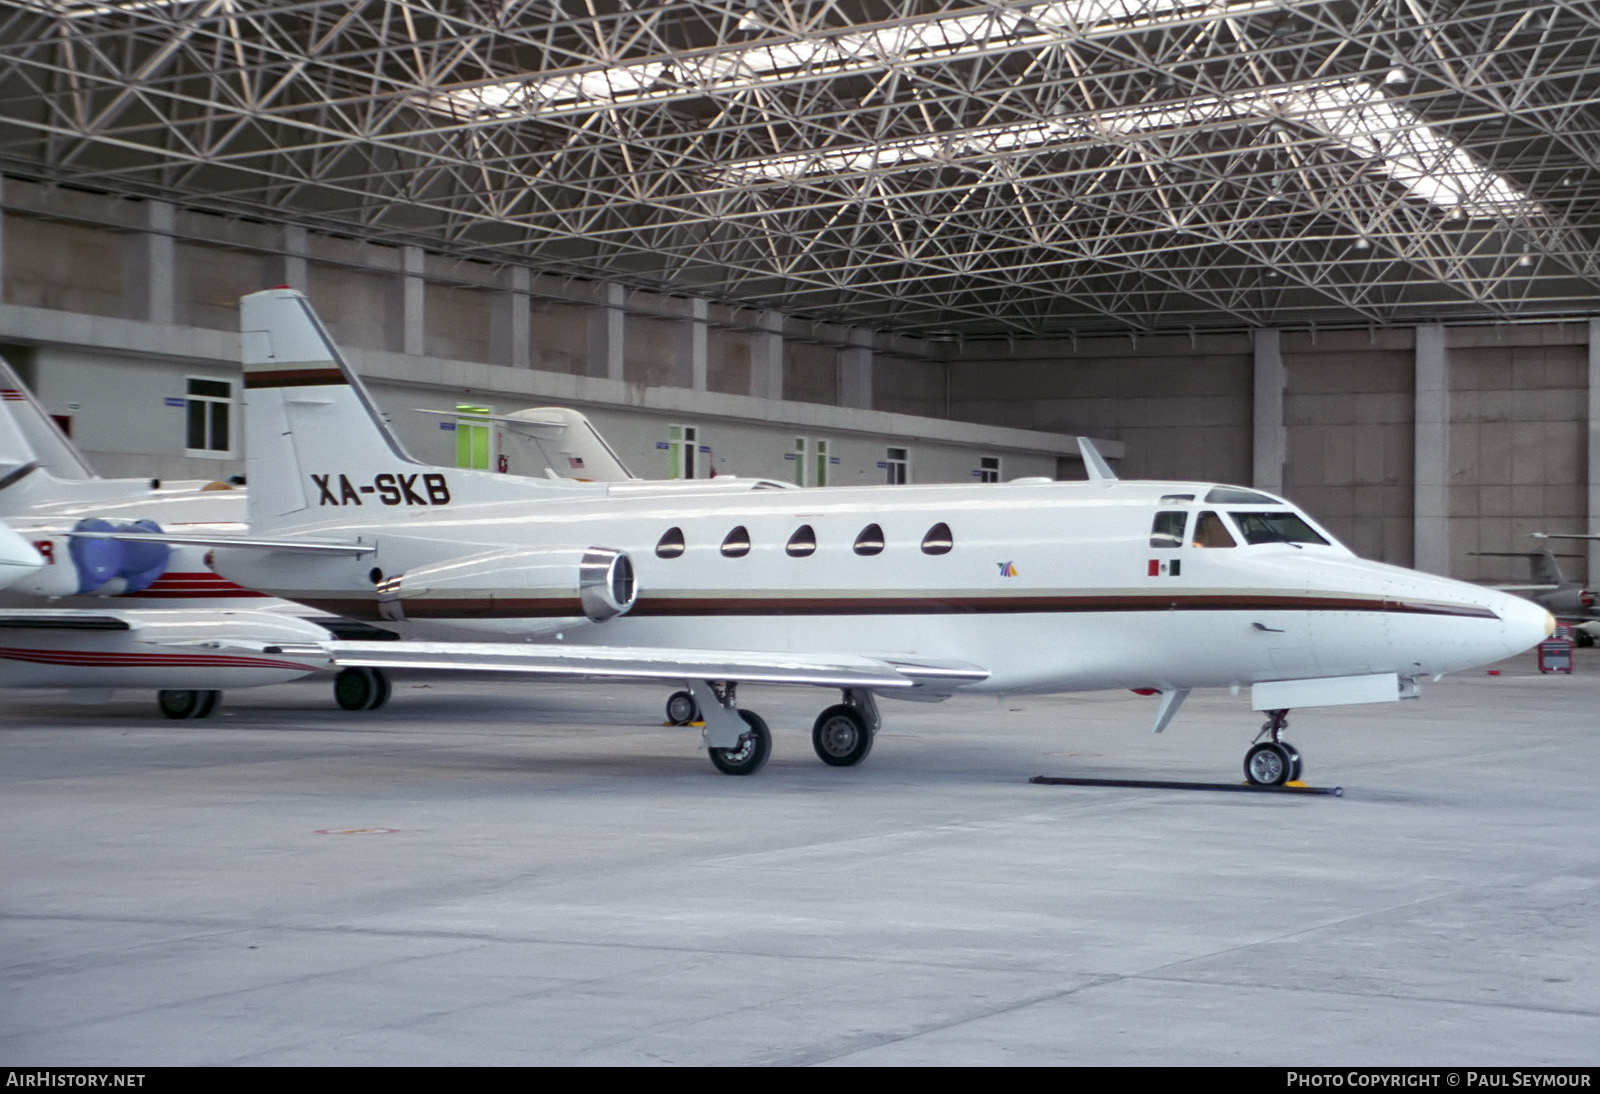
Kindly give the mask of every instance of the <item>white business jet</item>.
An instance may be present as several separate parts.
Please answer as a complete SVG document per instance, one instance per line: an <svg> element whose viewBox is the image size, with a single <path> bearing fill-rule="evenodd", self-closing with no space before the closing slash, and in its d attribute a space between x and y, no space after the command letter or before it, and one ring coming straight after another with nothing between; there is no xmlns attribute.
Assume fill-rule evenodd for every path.
<svg viewBox="0 0 1600 1094"><path fill-rule="evenodd" d="M1162 694L1154 729L1165 729L1192 688L1251 688L1252 706L1271 715L1244 765L1250 782L1273 785L1300 777L1302 763L1282 734L1290 707L1390 701L1415 695L1421 678L1496 661L1536 644L1554 624L1545 609L1489 589L1360 559L1282 498L1215 483L1118 481L1088 445L1089 482L852 487L721 494L688 490L638 497L607 484L526 479L421 465L401 451L305 298L282 288L242 299L250 538L211 541L215 569L237 584L416 635L496 636L516 642L325 643L337 663L683 680L706 722L702 737L718 770L747 775L766 761L771 737L762 718L737 706L738 682L791 682L840 688L844 701L822 711L813 727L813 747L826 763L847 767L866 757L880 722L875 696L937 699L953 692L1041 693L1115 688L1152 689Z"/></svg>

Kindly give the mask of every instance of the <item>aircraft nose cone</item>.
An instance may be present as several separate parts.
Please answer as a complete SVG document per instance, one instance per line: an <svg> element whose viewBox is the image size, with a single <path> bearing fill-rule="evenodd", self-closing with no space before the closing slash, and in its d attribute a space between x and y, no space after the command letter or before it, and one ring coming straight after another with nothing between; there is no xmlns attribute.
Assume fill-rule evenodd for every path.
<svg viewBox="0 0 1600 1094"><path fill-rule="evenodd" d="M0 524L0 589L28 576L43 567L43 559L29 543L7 526Z"/></svg>
<svg viewBox="0 0 1600 1094"><path fill-rule="evenodd" d="M1554 633L1556 622L1553 616L1542 606L1522 598L1508 595L1496 611L1502 618L1508 656L1525 651Z"/></svg>

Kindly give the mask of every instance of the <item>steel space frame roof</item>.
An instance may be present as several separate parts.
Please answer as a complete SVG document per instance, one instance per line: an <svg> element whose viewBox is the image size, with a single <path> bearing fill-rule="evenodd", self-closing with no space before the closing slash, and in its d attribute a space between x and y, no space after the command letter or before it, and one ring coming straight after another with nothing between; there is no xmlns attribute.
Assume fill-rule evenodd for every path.
<svg viewBox="0 0 1600 1094"><path fill-rule="evenodd" d="M1600 4L1570 0L1201 0L504 0L9 0L0 4L0 169L9 174L507 264L919 336L968 338L1576 316L1600 312Z"/></svg>

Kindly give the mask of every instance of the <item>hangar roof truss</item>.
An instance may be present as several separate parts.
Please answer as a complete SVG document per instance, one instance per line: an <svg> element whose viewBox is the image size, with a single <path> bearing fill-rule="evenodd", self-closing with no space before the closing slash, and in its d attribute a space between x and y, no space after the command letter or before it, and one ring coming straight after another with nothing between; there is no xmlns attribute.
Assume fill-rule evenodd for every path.
<svg viewBox="0 0 1600 1094"><path fill-rule="evenodd" d="M1388 324L1440 318L1505 319L1593 313L1600 304L1596 200L1600 179L1600 9L1586 0L1012 0L14 0L0 8L0 169L21 176L277 220L458 255L926 336L980 337L1316 324Z"/></svg>

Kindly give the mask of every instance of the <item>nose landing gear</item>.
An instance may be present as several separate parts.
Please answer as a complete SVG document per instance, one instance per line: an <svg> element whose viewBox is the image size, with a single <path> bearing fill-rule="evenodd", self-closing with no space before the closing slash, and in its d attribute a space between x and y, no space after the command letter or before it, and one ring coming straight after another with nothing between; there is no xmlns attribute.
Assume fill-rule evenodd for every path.
<svg viewBox="0 0 1600 1094"><path fill-rule="evenodd" d="M1244 773L1247 781L1253 785L1278 786L1300 781L1303 773L1303 762L1297 749L1281 739L1282 732L1288 725L1288 709L1268 711L1269 717L1257 738L1259 742L1249 749L1244 760ZM1270 740L1259 741L1260 736L1270 734Z"/></svg>

